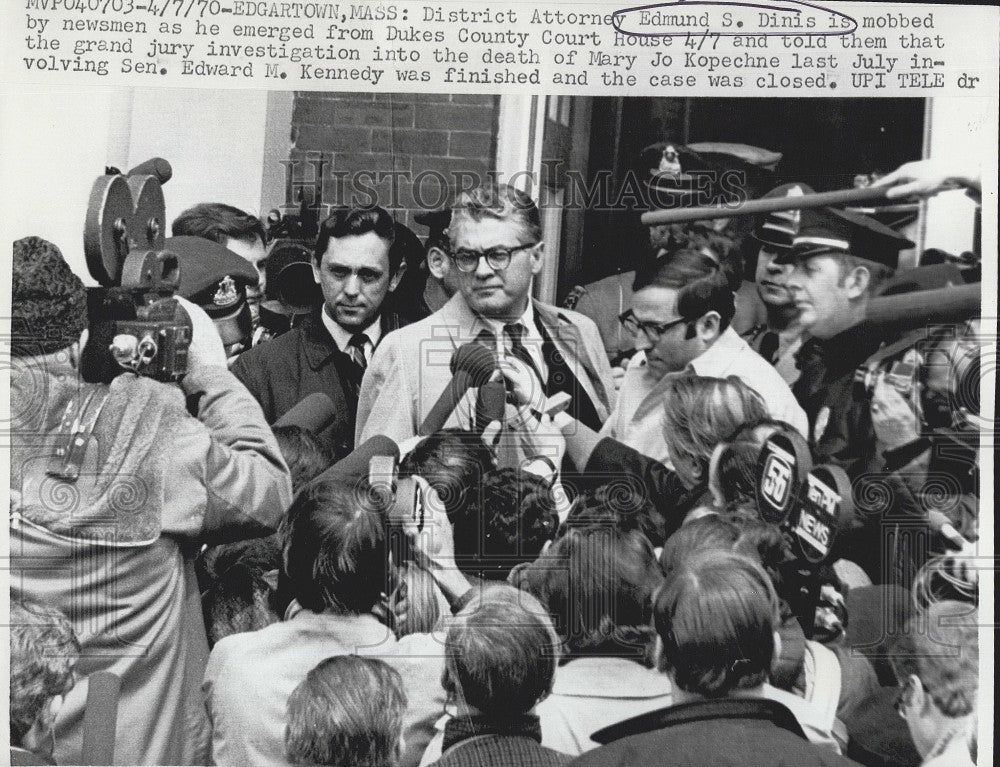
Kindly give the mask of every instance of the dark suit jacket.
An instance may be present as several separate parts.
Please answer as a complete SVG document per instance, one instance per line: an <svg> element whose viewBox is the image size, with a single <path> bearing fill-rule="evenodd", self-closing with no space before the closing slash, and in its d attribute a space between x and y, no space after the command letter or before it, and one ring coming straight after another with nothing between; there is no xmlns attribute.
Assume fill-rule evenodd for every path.
<svg viewBox="0 0 1000 767"><path fill-rule="evenodd" d="M347 356L339 350L317 311L304 320L299 326L242 354L230 369L260 403L268 423L272 424L306 396L316 392L326 393L334 403L336 416L318 435L339 459L352 451L358 400L357 392L348 379L351 362ZM395 313L383 313L381 320L383 336L401 325Z"/></svg>
<svg viewBox="0 0 1000 767"><path fill-rule="evenodd" d="M666 765L681 767L846 767L857 764L807 740L793 713L777 702L756 698L726 698L681 704L640 716L594 733L593 739L609 745L588 752L572 762L573 767L594 765L603 767L643 765L647 767Z"/></svg>

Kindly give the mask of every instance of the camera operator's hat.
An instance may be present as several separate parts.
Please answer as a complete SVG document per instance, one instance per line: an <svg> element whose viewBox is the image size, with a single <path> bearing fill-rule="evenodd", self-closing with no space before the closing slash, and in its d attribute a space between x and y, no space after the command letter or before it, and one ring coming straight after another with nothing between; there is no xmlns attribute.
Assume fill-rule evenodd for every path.
<svg viewBox="0 0 1000 767"><path fill-rule="evenodd" d="M914 247L914 243L892 229L867 216L832 208L802 209L800 229L793 239L792 247L778 256L776 263L796 263L821 255L846 254L894 269L898 266L899 251Z"/></svg>
<svg viewBox="0 0 1000 767"><path fill-rule="evenodd" d="M800 229L802 218L802 211L798 209L770 212L759 220L752 233L755 240L776 250L782 250L792 247L793 241ZM813 193L813 189L802 183L796 182L782 185L768 192L760 199L769 199L791 197L801 197Z"/></svg>
<svg viewBox="0 0 1000 767"><path fill-rule="evenodd" d="M259 277L255 266L218 243L204 238L188 236L165 238L164 249L177 255L180 268L180 282L178 294L203 308L216 325L225 346L229 346L249 338L252 331L252 321L246 293L247 285L258 285Z"/></svg>

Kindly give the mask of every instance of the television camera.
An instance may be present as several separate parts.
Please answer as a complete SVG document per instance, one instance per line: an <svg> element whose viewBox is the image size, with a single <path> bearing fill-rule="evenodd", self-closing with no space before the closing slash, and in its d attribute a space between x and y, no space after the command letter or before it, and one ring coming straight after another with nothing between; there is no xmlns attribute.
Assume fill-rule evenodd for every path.
<svg viewBox="0 0 1000 767"><path fill-rule="evenodd" d="M162 381L177 381L186 374L192 333L191 317L175 298L180 282L180 265L177 255L164 248L165 207L162 186L171 176L171 168L165 160L154 158L123 174L115 168L109 168L94 183L88 205L84 235L84 248L88 270L101 287L87 289L90 338L81 363L81 373L86 381L106 383L125 370Z"/></svg>
<svg viewBox="0 0 1000 767"><path fill-rule="evenodd" d="M321 222L332 212L332 207L323 203L323 170L327 162L325 155L309 160L316 172L312 182L293 182L291 167L288 171L285 204L270 212L265 223L270 246L265 268L266 283L265 296L260 310L261 323L269 337L274 337L294 327L306 316L322 304L322 293L314 278L312 268L313 250Z"/></svg>

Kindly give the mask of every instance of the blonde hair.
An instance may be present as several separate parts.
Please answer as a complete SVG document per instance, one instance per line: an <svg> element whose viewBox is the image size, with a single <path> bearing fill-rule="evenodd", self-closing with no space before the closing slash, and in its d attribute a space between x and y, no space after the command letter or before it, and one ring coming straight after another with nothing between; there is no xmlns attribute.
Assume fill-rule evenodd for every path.
<svg viewBox="0 0 1000 767"><path fill-rule="evenodd" d="M760 396L734 375L724 379L691 375L683 375L670 381L665 392L664 437L678 475L691 486L707 481L709 461L716 445L727 439L744 423L765 418L768 412ZM679 458L692 458L691 466Z"/></svg>

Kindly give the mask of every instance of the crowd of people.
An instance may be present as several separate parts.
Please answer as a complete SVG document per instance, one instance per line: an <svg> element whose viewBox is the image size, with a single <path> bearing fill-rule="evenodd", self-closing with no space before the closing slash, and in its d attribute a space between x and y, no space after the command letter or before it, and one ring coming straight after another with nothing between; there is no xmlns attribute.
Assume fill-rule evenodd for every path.
<svg viewBox="0 0 1000 767"><path fill-rule="evenodd" d="M446 208L418 218L430 230L424 244L380 206L338 208L321 224L309 264L323 301L286 332L261 334L269 236L260 219L224 204L198 205L173 221L173 236L215 241L181 303L192 322L186 374L175 384L125 372L95 383L80 374L92 341L86 289L55 246L34 236L14 242L11 398L11 763L84 764L102 735L113 742L113 764L307 765L485 767L548 765L966 765L976 761L979 687L976 578L968 563L978 540L980 307L947 326L932 306L961 273L897 268L912 241L872 217L807 203L811 189L795 182L760 191L789 205L746 221L714 220L654 227L613 332L586 312L585 287L570 293L576 311L534 299L533 285L547 258L538 208L527 194L493 181L457 193ZM700 157L683 146L661 143L649 187L665 209L692 194L678 167ZM776 517L763 502L767 450L794 452L800 465L789 512ZM935 164L913 163L882 179L893 195L932 194L950 182ZM886 321L873 307L915 274L928 274L905 322ZM231 291L246 305L243 339L232 341ZM121 682L114 701L88 694L105 671ZM840 475L846 483L829 506L813 496Z"/></svg>

